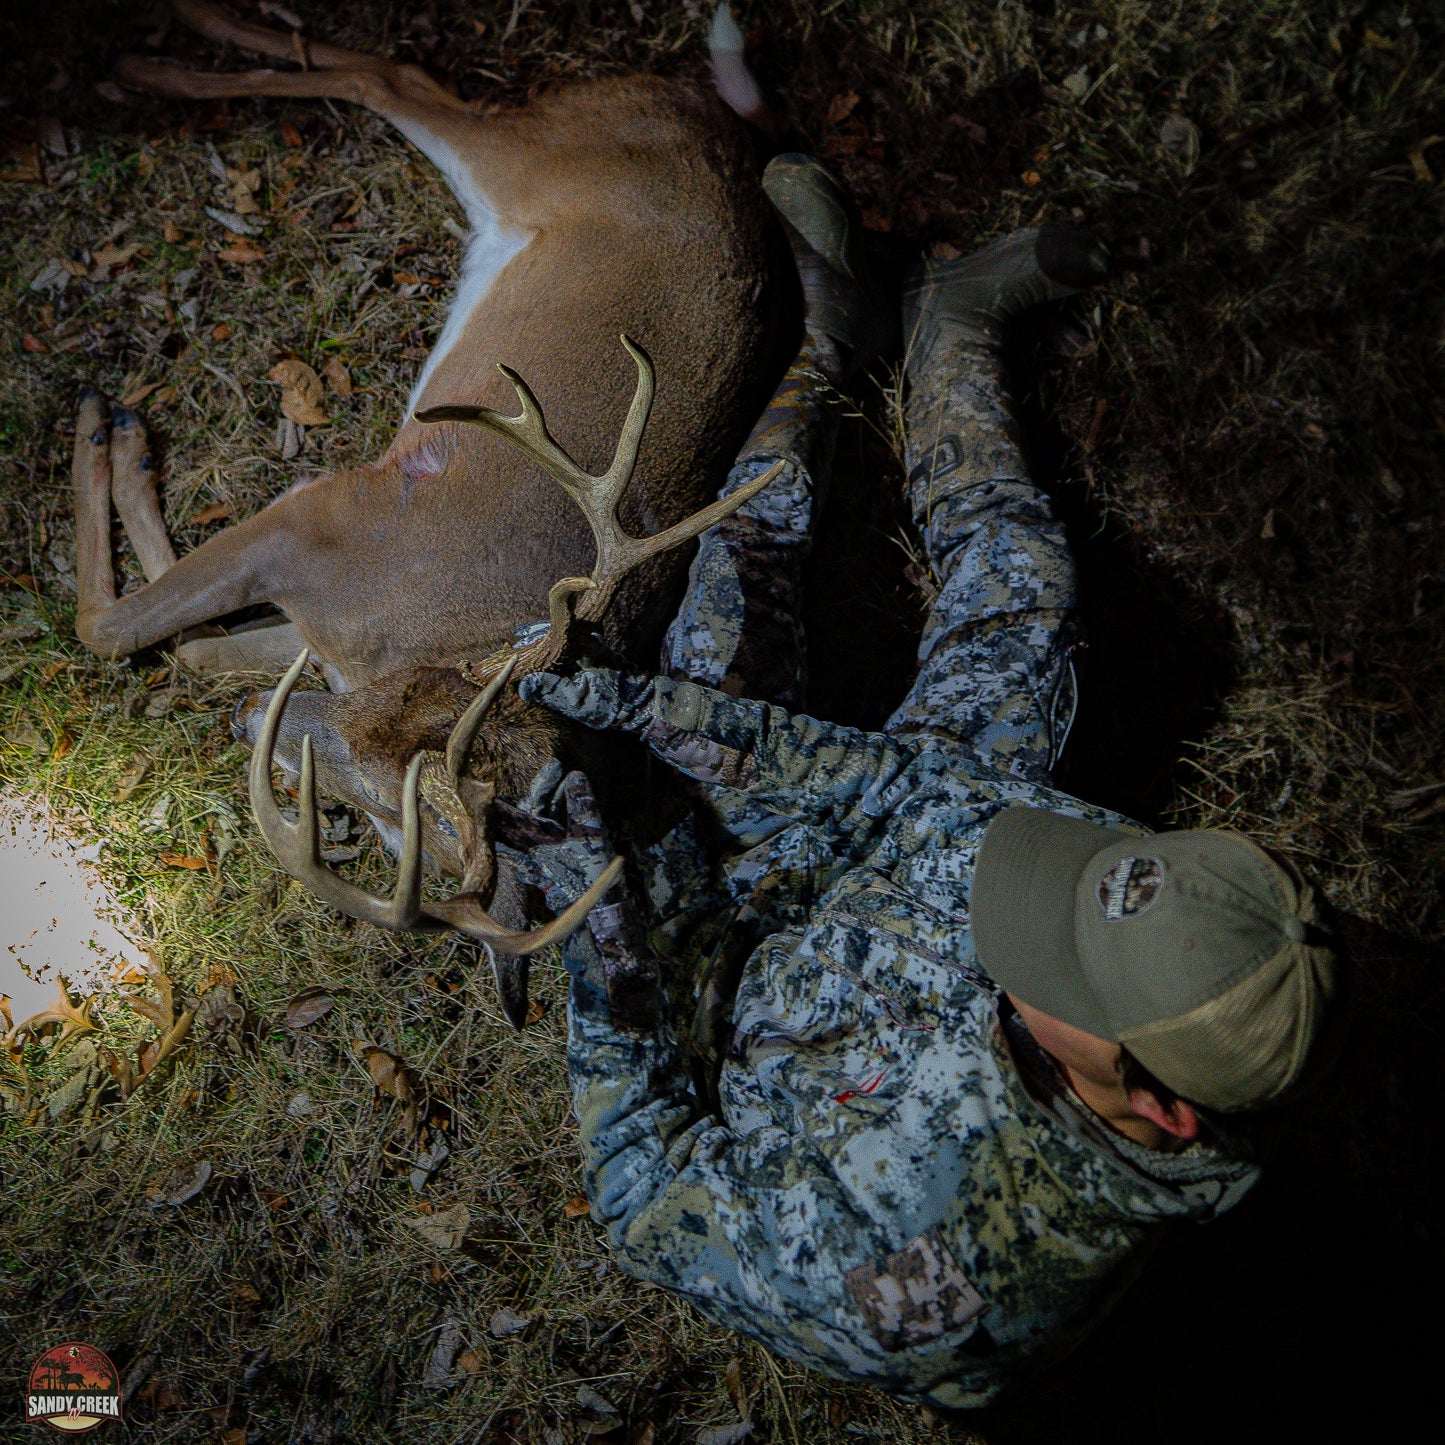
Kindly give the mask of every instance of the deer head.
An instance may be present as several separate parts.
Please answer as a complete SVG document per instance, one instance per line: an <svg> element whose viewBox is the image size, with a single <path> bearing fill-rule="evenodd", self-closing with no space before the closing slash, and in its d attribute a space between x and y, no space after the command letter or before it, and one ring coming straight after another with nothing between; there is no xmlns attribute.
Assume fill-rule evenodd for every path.
<svg viewBox="0 0 1445 1445"><path fill-rule="evenodd" d="M421 422L459 421L490 428L539 464L583 510L596 540L597 560L590 578L561 578L549 591L550 628L544 638L523 647L504 650L447 675L453 687L464 672L479 689L451 728L443 749L415 752L407 766L395 809L378 786L376 802L400 817L401 845L396 887L390 898L374 896L338 875L321 860L317 825L315 749L305 717L300 717L299 820L294 826L283 819L272 794L271 769L284 708L308 657L304 651L274 690L255 737L249 777L252 810L266 840L286 870L344 913L393 930L452 928L480 940L496 953L523 958L570 935L620 874L623 860L615 858L588 891L555 919L537 929L508 929L488 912L496 876L492 823L498 800L498 748L475 749L479 732L504 696L514 709L527 707L509 691L512 677L559 666L571 656L603 616L620 580L640 564L699 535L748 501L772 481L778 467L650 538L632 538L622 527L616 512L633 474L656 388L653 366L644 351L625 336L620 338L639 371L636 389L609 469L598 477L584 471L552 437L533 393L518 373L499 366L516 391L523 410L511 417L481 406L438 406L415 414ZM442 903L420 899L425 814L427 835L448 844L462 882L458 894ZM545 749L522 749L533 773L545 758ZM323 728L323 747L338 746L336 730ZM345 697L325 701L345 708ZM508 1015L517 1022L515 999Z"/></svg>

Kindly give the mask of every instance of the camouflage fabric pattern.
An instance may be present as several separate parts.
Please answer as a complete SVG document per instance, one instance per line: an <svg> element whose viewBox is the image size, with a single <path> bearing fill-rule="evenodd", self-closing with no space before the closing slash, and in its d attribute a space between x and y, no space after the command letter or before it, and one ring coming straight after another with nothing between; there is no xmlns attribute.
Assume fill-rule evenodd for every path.
<svg viewBox="0 0 1445 1445"><path fill-rule="evenodd" d="M908 409L909 502L932 565L942 580L919 647L919 675L885 730L916 742L933 739L964 747L980 764L1024 778L1045 779L1056 763L1075 710L1076 680L1069 656L1076 640L1071 615L1076 602L1075 570L1063 531L1044 494L1029 481L1002 383L1000 362L992 354L957 345L934 347L937 354L914 382Z"/></svg>
<svg viewBox="0 0 1445 1445"><path fill-rule="evenodd" d="M973 770L965 753L933 744L923 750L670 680L593 672L528 682L530 694L594 725L627 728L694 781L733 847L686 916L648 919L679 1013L687 1013L689 977L745 913L752 948L731 1013L732 1034L714 1088L705 1100L672 1027L639 1038L612 1025L604 991L581 981L570 1002L569 1062L589 1196L627 1270L689 1297L705 1314L808 1366L949 1408L984 1404L1008 1379L1056 1355L1094 1324L1129 1280L1168 1221L1206 1218L1233 1203L1253 1182L1254 1168L1208 1138L1171 1157L1118 1141L1075 1099L1040 1050L1027 1067L1051 1082L1026 1081L1018 1053L1031 1041L1007 1036L995 988L976 963L969 926L968 889L984 828L999 810L1022 802L1128 829L1129 821L1039 785Z"/></svg>
<svg viewBox="0 0 1445 1445"><path fill-rule="evenodd" d="M801 569L810 549L821 479L827 476L836 433L836 399L817 364L811 340L796 358L748 440L719 495L727 496L781 459L785 466L771 485L700 539L684 600L663 644L662 671L669 676L687 678L735 695L746 695L794 708L801 706L805 685L805 642L801 621Z"/></svg>
<svg viewBox="0 0 1445 1445"><path fill-rule="evenodd" d="M1172 1156L1130 1145L1090 1114L1000 999L974 957L968 895L983 830L1000 809L1025 803L1140 832L1136 825L1047 786L1073 707L1070 621L1075 579L1060 525L1024 470L993 357L959 352L916 376L909 416L910 500L941 587L920 648L920 676L883 734L865 734L724 693L794 698L802 688L801 650L785 687L792 634L763 626L767 647L749 650L753 594L797 617L796 571L764 576L779 557L801 557L817 503L806 455L807 407L772 444L798 464L751 505L757 514L704 539L685 609L669 638L668 679L587 670L569 678L529 677L522 691L591 726L632 731L695 788L696 812L666 837L628 848L644 936L669 991L661 1027L642 1035L615 1026L589 931L570 940L569 1062L589 1195L627 1270L687 1296L708 1316L805 1365L945 1407L971 1407L1069 1347L1107 1311L1169 1221L1205 1219L1236 1202L1256 1177L1234 1142L1211 1136ZM768 665L753 686L748 671L769 648Z"/></svg>

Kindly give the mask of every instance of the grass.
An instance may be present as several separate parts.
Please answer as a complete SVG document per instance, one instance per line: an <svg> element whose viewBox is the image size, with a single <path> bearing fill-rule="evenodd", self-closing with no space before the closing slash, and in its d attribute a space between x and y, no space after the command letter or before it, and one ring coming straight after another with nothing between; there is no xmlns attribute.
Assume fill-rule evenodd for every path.
<svg viewBox="0 0 1445 1445"><path fill-rule="evenodd" d="M540 968L541 1020L519 1039L499 1019L483 965L460 943L396 938L342 920L278 875L250 823L225 715L240 689L154 682L163 655L105 665L75 644L67 467L75 383L94 378L113 396L158 384L141 404L163 449L168 520L181 551L211 532L190 519L218 501L244 517L302 474L380 453L445 308L448 288L397 279L455 274L460 214L433 171L375 119L333 106L235 102L227 111L98 96L110 58L158 31L159 14L60 0L4 21L1 131L20 146L53 115L67 154L46 154L47 184L0 179L0 571L35 582L0 589L0 626L37 619L46 631L0 644L0 776L84 814L182 1002L234 977L245 1026L202 1030L127 1104L110 1092L51 1118L47 1107L90 1046L32 1046L6 1076L0 1277L9 1403L31 1358L62 1337L101 1343L132 1381L130 1433L154 1441L551 1441L581 1437L583 1385L616 1405L631 1445L737 1421L742 1395L761 1439L923 1439L943 1428L913 1408L801 1374L611 1269L596 1226L564 1209L580 1188L561 1057L561 977ZM990 1441L1265 1438L1250 1392L1266 1383L1329 1432L1338 1402L1409 1400L1414 1345L1392 1325L1438 1257L1422 1184L1440 1046L1434 998L1445 848L1442 626L1438 264L1442 187L1439 24L1422 7L1313 0L1066 4L796 0L744 8L755 60L795 144L829 156L861 196L886 270L917 245L969 244L1043 217L1092 225L1110 240L1120 273L1101 294L1018 344L1037 470L1054 492L1081 554L1091 649L1068 786L1156 823L1236 826L1305 860L1332 899L1374 929L1363 957L1378 1069L1284 1139L1279 1186L1187 1247L1170 1245L1106 1334L1012 1406L968 1427ZM294 0L314 34L446 67L469 93L521 101L541 81L638 69L698 72L705 16L691 4L354 4L339 12ZM813 710L851 722L878 723L901 682L918 616L893 453L862 424L847 437L812 576ZM418 1072L451 1157L421 1195L411 1188L398 1101L375 1090L352 1045L364 1038ZM344 363L355 389L285 462L268 368L283 355ZM226 171L260 171L264 261L232 265L206 206L235 209ZM107 238L144 247L119 274L32 290L49 258L79 259ZM469 1210L464 1248L444 1252L411 1226L421 1205ZM101 1009L95 1042L123 1054L155 1030L114 1002ZM204 1159L213 1177L192 1201L153 1208L146 1189ZM442 1389L421 1386L438 1339L451 1325L470 1368ZM337 1007L304 1031L286 1027L287 999L325 985ZM1179 1420L1171 1348L1211 1384ZM1354 1316L1372 1321L1363 1341L1326 1287L1343 1248ZM159 853L201 856L229 848L216 871L165 867ZM1143 1384L1120 1391L1110 1371L1127 1348ZM152 761L139 787L116 796L138 750ZM501 1308L530 1317L518 1334L492 1335ZM164 53L206 54L174 29ZM145 701L170 692L169 716L146 716Z"/></svg>

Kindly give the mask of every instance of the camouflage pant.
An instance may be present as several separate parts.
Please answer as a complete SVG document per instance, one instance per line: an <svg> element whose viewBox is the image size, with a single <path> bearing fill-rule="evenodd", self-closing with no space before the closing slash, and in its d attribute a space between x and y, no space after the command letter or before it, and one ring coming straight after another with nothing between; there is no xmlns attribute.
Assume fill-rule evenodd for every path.
<svg viewBox="0 0 1445 1445"><path fill-rule="evenodd" d="M1043 493L1030 483L995 355L974 349L939 347L912 381L905 442L910 505L939 587L919 648L919 675L884 730L914 744L932 738L966 749L986 768L1044 782L1058 760L1076 706L1076 683L1069 655L1073 645L1074 567L1061 526ZM776 482L701 539L684 602L664 644L663 672L739 695L798 709L806 681L801 615L801 565L809 548L836 423L825 387L805 351L794 364L727 480L723 495L761 474L779 456L786 462Z"/></svg>

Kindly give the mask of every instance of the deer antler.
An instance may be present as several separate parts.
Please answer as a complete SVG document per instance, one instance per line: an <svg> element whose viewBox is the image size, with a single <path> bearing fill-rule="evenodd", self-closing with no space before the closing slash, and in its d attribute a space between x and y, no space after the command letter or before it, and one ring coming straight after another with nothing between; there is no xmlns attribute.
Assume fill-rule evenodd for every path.
<svg viewBox="0 0 1445 1445"><path fill-rule="evenodd" d="M595 622L603 615L619 581L641 563L690 540L728 516L765 488L783 467L781 461L758 478L649 538L634 538L624 531L616 511L636 469L638 453L655 394L655 372L647 353L624 334L620 341L637 365L638 381L610 468L599 477L584 471L551 435L536 397L518 373L501 363L498 368L516 390L523 411L513 418L482 406L442 404L414 414L422 422L462 421L492 429L538 463L582 509L597 544L597 560L590 578L564 578L555 583L549 595L550 630L547 637L516 652L517 663L525 673L555 666L573 641L573 621Z"/></svg>
<svg viewBox="0 0 1445 1445"><path fill-rule="evenodd" d="M395 931L449 926L485 943L501 954L528 955L568 937L621 873L623 860L615 857L591 888L554 919L536 930L512 931L491 918L475 892L466 892L446 901L420 901L422 849L417 786L422 758L413 758L407 770L402 795L403 846L395 891L390 899L377 897L343 879L322 861L319 850L313 761L310 735L303 737L297 825L287 824L273 798L270 778L276 734L285 704L310 655L304 649L274 690L250 762L249 783L252 812L272 851L290 874L346 914ZM512 673L509 665L465 712L449 739L446 752L448 771L458 780L467 750L483 715Z"/></svg>

